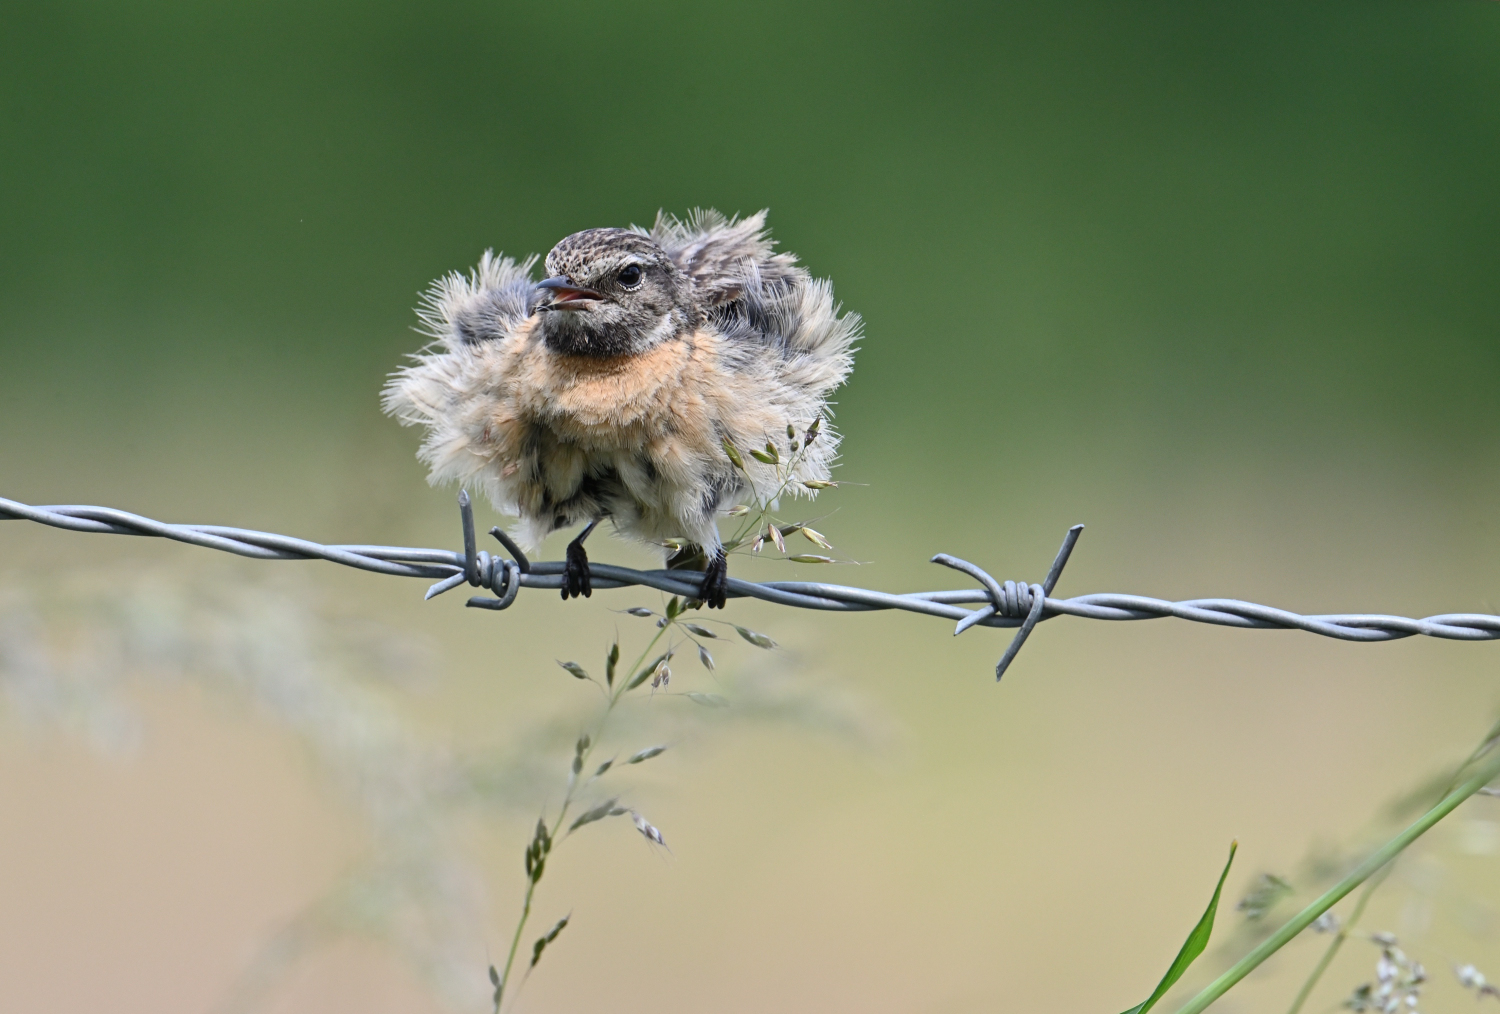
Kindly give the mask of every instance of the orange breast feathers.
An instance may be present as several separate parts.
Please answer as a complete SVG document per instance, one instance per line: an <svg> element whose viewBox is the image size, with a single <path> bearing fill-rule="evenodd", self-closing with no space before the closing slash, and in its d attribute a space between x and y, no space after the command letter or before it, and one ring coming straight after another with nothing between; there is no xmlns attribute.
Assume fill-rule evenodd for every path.
<svg viewBox="0 0 1500 1014"><path fill-rule="evenodd" d="M721 454L714 421L733 409L737 384L718 367L719 336L701 331L685 338L669 341L642 355L605 358L560 355L548 350L527 325L500 348L492 373L499 398L485 427L495 462L505 470L524 454L524 432L537 426L584 452L605 455L662 451L669 457Z"/></svg>

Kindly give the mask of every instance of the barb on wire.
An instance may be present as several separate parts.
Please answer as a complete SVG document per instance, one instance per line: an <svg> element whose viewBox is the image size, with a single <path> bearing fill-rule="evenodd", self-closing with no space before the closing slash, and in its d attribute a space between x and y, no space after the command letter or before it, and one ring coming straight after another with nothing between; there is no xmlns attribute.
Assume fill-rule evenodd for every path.
<svg viewBox="0 0 1500 1014"><path fill-rule="evenodd" d="M1138 595L1099 593L1060 599L1050 597L1084 526L1071 527L1043 583L999 582L976 564L942 553L931 560L974 577L981 588L895 594L834 584L788 581L752 582L730 577L727 594L796 607L835 611L902 610L956 620L955 635L974 626L1020 628L995 669L999 679L1039 622L1061 615L1116 621L1171 617L1209 624L1258 629L1296 629L1346 641L1388 641L1417 635L1458 640L1500 640L1500 615L1466 613L1444 614L1418 619L1382 614L1307 615L1224 597L1172 602ZM515 601L521 588L560 589L564 580L564 561L531 561L499 527L489 530L509 554L509 559L478 549L471 504L465 492L459 498L464 551L366 545L326 545L282 535L222 526L168 524L112 508L74 505L32 506L0 497L0 519L19 519L77 532L159 537L256 559L320 559L369 572L437 580L425 593L428 599L466 583L493 592L497 597L473 596L467 606L503 611ZM680 570L641 570L589 562L594 589L645 586L690 599L701 594L701 575Z"/></svg>

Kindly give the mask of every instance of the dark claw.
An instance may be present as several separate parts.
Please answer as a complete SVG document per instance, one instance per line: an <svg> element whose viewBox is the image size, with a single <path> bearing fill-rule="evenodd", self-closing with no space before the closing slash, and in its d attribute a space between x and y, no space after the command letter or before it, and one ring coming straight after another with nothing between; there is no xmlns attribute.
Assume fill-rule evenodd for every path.
<svg viewBox="0 0 1500 1014"><path fill-rule="evenodd" d="M580 540L568 543L566 554L566 567L561 594L563 601L573 597L591 597L591 578L586 550Z"/></svg>
<svg viewBox="0 0 1500 1014"><path fill-rule="evenodd" d="M701 588L700 597L709 608L725 608L728 587L727 558L724 550L719 548L705 570Z"/></svg>

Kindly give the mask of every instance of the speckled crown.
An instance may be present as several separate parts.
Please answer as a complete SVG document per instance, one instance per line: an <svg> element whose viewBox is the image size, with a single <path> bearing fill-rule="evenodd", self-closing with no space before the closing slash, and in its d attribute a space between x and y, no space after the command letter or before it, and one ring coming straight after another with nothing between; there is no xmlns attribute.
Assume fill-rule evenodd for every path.
<svg viewBox="0 0 1500 1014"><path fill-rule="evenodd" d="M549 276L566 276L571 278L587 274L585 268L607 254L637 253L656 261L664 262L668 259L662 248L650 238L639 233L617 228L593 228L569 235L559 242L546 257L545 268Z"/></svg>

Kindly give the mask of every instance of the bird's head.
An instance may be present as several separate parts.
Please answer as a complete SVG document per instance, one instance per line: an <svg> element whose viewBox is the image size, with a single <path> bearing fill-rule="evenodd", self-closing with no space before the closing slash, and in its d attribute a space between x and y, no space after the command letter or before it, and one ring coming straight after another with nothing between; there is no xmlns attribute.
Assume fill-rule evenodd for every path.
<svg viewBox="0 0 1500 1014"><path fill-rule="evenodd" d="M645 235L623 229L601 228L579 232L562 239L546 257L545 268L549 277L538 284L539 329L549 349L562 354L607 357L639 354L695 328L699 317L690 281L660 246Z"/></svg>

